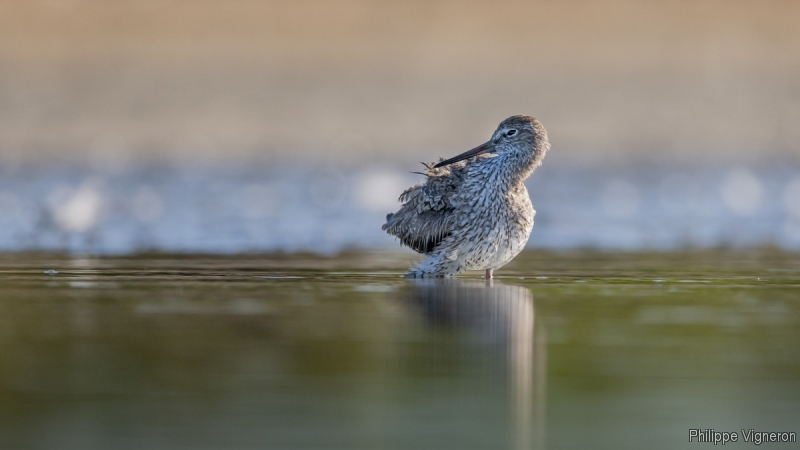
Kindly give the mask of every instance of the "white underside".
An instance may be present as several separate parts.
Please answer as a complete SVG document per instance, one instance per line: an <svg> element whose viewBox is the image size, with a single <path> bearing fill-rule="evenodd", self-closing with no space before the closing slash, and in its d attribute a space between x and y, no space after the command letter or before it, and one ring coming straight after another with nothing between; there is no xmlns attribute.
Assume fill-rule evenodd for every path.
<svg viewBox="0 0 800 450"><path fill-rule="evenodd" d="M522 229L510 230L511 237L504 233L493 230L486 236L476 239L466 239L453 246L449 246L448 240L443 241L439 248L429 255L415 267L409 271L408 276L417 278L432 277L449 277L470 270L477 270L498 269L508 263L524 249L532 228L532 223L530 229Z"/></svg>

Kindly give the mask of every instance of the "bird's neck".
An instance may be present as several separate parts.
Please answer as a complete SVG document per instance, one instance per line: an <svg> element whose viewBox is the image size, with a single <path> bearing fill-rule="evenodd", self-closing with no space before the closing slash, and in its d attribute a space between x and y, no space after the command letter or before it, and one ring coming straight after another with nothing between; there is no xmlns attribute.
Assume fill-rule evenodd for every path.
<svg viewBox="0 0 800 450"><path fill-rule="evenodd" d="M494 168L499 178L505 179L508 184L513 185L521 183L530 176L539 165L547 149L545 143L542 147L533 152L527 150L513 150L495 158L492 162L497 165Z"/></svg>
<svg viewBox="0 0 800 450"><path fill-rule="evenodd" d="M507 160L509 155L482 158L475 164L470 167L470 174L467 178L468 184L475 185L467 190L469 190L481 192L492 197L496 195L504 195L523 182L529 173L524 173L519 166L515 167L515 162Z"/></svg>

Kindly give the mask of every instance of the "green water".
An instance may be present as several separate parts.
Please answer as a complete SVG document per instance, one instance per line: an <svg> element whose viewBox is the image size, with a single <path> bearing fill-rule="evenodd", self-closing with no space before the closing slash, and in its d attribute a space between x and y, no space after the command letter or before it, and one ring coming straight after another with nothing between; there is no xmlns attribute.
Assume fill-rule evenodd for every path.
<svg viewBox="0 0 800 450"><path fill-rule="evenodd" d="M670 449L712 444L689 444L689 428L800 432L800 255L767 251L669 254L525 253L501 271L491 285L474 275L455 280L414 282L399 277L414 257L406 254L365 253L326 258L307 256L149 256L101 259L46 255L0 255L0 448L5 449L592 449ZM798 448L795 444L763 444L780 448ZM730 447L752 446L741 441Z"/></svg>

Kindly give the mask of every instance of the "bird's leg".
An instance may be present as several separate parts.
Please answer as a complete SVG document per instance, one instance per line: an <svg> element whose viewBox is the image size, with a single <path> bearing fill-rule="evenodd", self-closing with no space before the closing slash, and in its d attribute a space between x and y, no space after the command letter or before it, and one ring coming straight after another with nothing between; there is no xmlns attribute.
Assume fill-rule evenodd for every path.
<svg viewBox="0 0 800 450"><path fill-rule="evenodd" d="M493 277L493 269L486 269L485 274L485 279L488 280L492 279Z"/></svg>

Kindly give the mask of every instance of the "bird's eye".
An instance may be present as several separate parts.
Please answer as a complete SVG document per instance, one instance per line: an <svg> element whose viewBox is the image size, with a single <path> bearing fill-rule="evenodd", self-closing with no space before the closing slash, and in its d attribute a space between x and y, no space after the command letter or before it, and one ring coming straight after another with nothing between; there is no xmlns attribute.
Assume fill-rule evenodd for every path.
<svg viewBox="0 0 800 450"><path fill-rule="evenodd" d="M510 137L516 134L517 132L517 130L513 129L506 132L506 134L507 137Z"/></svg>

